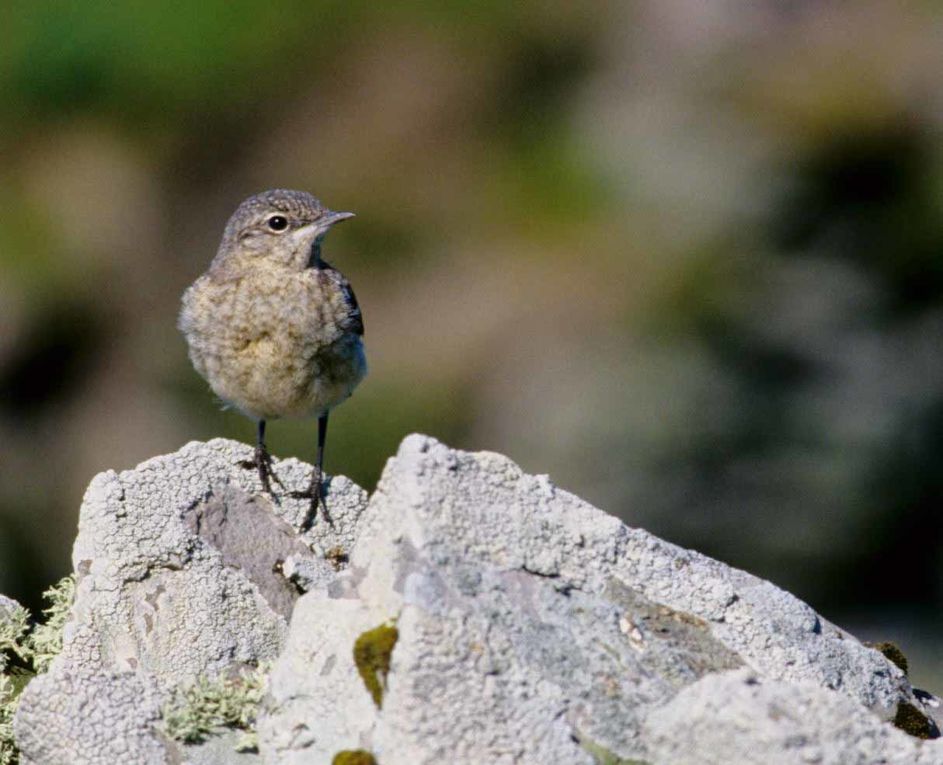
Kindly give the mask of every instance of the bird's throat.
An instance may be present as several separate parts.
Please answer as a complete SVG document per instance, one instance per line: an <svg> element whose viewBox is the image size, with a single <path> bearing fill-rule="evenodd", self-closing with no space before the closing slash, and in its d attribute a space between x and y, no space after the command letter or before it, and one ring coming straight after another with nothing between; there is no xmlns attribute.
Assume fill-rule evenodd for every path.
<svg viewBox="0 0 943 765"><path fill-rule="evenodd" d="M321 247L322 241L321 237L317 237L312 244L307 265L308 268L321 269L323 266L323 262L321 258Z"/></svg>

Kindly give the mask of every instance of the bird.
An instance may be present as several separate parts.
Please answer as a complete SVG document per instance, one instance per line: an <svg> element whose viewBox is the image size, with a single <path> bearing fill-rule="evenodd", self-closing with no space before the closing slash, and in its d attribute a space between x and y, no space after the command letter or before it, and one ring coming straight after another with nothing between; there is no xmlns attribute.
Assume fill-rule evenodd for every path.
<svg viewBox="0 0 943 765"><path fill-rule="evenodd" d="M323 495L323 464L329 412L348 398L367 373L362 312L348 280L320 256L324 238L334 225L355 216L350 212L333 212L308 192L274 188L247 198L239 205L226 223L219 248L207 271L185 290L177 325L187 341L190 362L220 399L257 423L254 458L242 464L257 471L263 490L273 496L272 480L279 484L265 440L267 421L279 418L317 418L318 427L316 459L309 489L291 495L311 498L311 511L303 526L314 523L320 502L328 519L326 499Z"/></svg>

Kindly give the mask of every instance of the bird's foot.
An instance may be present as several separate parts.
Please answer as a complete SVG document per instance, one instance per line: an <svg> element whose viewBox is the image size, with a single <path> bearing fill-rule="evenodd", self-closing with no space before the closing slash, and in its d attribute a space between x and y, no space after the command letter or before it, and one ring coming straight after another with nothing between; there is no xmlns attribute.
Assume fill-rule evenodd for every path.
<svg viewBox="0 0 943 765"><path fill-rule="evenodd" d="M280 487L285 488L274 470L272 457L264 445L260 444L256 446L253 459L240 462L240 466L246 469L257 469L260 482L264 491L274 497L272 486L272 480Z"/></svg>
<svg viewBox="0 0 943 765"><path fill-rule="evenodd" d="M311 505L309 514L301 524L301 530L306 531L310 529L316 520L319 504L323 509L323 513L326 521L330 524L332 521L327 509L325 490L326 486L321 470L314 465L311 482L307 490L290 492L289 496L298 499L311 499Z"/></svg>

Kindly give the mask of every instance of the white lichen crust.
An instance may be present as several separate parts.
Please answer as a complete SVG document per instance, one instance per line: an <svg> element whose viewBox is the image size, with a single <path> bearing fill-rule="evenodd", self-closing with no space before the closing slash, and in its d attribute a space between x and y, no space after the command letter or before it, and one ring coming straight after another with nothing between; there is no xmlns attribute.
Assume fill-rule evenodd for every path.
<svg viewBox="0 0 943 765"><path fill-rule="evenodd" d="M97 670L63 663L53 672L36 677L23 693L15 721L16 735L23 765L42 765L134 763L138 765L163 765L168 762L167 750L155 732L160 713L160 696L155 685L141 673L122 673Z"/></svg>
<svg viewBox="0 0 943 765"><path fill-rule="evenodd" d="M239 464L253 457L252 448L219 438L206 444L193 442L174 454L152 459L127 472L105 472L93 478L83 501L72 559L77 578L75 602L64 630L62 653L52 662L49 673L31 683L22 695L16 720L16 735L25 761L49 763L165 762L175 747L159 729L160 710L177 689L254 667L279 655L298 589L280 573L280 563L288 556L308 560L325 584L337 574L316 550L351 546L367 498L364 492L345 478L335 478L329 483L328 498L333 524L319 522L307 533L299 532L311 502L289 497L288 492L307 488L311 468L295 460L276 461L275 470L284 487L276 500L261 493L256 472ZM127 739L135 755L115 753L113 739ZM80 711L87 708L94 718L86 719Z"/></svg>

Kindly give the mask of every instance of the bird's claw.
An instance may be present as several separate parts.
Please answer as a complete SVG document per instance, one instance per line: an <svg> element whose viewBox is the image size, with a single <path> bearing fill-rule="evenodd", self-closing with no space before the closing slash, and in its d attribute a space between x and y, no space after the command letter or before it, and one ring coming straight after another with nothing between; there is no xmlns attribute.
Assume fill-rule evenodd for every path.
<svg viewBox="0 0 943 765"><path fill-rule="evenodd" d="M325 518L330 524L331 520L327 510L325 491L325 483L320 469L316 465L313 469L312 479L308 489L300 491L293 491L289 494L292 498L301 499L311 499L311 505L310 512L301 525L302 531L307 531L315 522L319 505L323 508L323 513Z"/></svg>
<svg viewBox="0 0 943 765"><path fill-rule="evenodd" d="M253 459L240 462L241 466L246 469L257 469L260 482L264 491L274 497L274 492L272 488L272 480L280 487L285 488L274 470L272 457L267 450L264 445L257 445L255 451Z"/></svg>

